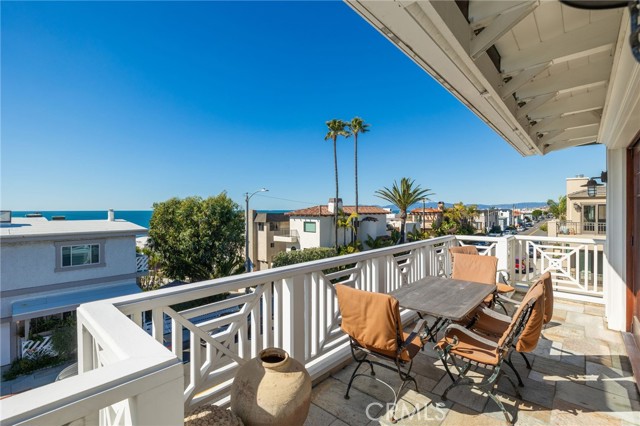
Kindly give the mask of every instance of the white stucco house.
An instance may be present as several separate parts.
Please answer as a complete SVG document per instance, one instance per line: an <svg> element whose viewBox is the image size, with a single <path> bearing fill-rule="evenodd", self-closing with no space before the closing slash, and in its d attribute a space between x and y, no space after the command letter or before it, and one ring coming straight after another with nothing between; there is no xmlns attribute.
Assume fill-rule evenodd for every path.
<svg viewBox="0 0 640 426"><path fill-rule="evenodd" d="M31 319L74 311L79 304L106 298L137 293L140 291L135 278L146 273L146 262L140 262L143 258L136 254L136 236L147 234L147 229L124 220L114 220L111 213L108 220L57 220L49 221L42 217L32 218L12 218L10 223L0 223L0 313L1 323L0 346L0 365L9 364L20 355L20 338L29 335L29 326Z"/></svg>
<svg viewBox="0 0 640 426"><path fill-rule="evenodd" d="M343 206L340 198L337 203L332 197L327 204L288 212L290 230L297 233L298 239L288 245L287 251L318 247L333 247L335 243L334 222L334 213L336 208L348 216L355 212L355 206ZM389 212L381 207L373 206L358 206L359 222L358 241L365 241L369 235L373 238L386 235L386 216ZM338 245L351 243L351 233L349 229L339 228L338 233Z"/></svg>

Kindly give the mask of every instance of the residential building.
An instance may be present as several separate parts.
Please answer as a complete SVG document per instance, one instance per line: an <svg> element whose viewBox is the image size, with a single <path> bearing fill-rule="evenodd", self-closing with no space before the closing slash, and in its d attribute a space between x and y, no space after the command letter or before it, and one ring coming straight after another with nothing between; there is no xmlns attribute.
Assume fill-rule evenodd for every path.
<svg viewBox="0 0 640 426"><path fill-rule="evenodd" d="M298 239L297 231L289 229L289 217L283 213L257 212L254 210L250 210L250 217L254 218L250 222L249 236L250 258L253 263L253 270L262 270L271 268L273 258L277 253L290 250L296 243Z"/></svg>
<svg viewBox="0 0 640 426"><path fill-rule="evenodd" d="M498 209L494 208L490 208L488 209L482 209L477 211L473 219L473 226L477 232L487 232L491 230L494 226L499 226L498 213Z"/></svg>
<svg viewBox="0 0 640 426"><path fill-rule="evenodd" d="M347 1L348 5L462 102L522 156L539 155L595 142L605 145L608 175L606 215L609 220L605 239L552 238L538 245L537 238L521 235L492 239L486 250L498 257L498 267L515 272L514 258L526 254L528 246L545 252L532 271L520 271L517 281L529 282L543 272L551 272L556 303L565 305L543 333L555 336L562 349L550 338L535 351L534 371L543 381L527 380L527 392L512 396L507 389L500 398L517 407L534 406L533 412L521 410L521 420L554 424L637 423L638 401L628 368L639 369L635 336L640 336L640 244L631 243L640 239L640 120L640 67L630 48L632 8L604 11L580 11L558 2L424 1L419 2ZM385 292L430 275L451 273L445 249L459 243L462 237L449 236L252 274L247 274L108 301L85 304L79 308L80 376L0 401L0 416L4 423L79 424L182 424L184 413L208 403L227 404L231 379L238 364L256 356L265 345L277 345L304 364L313 379L321 382L314 390L315 396L329 389L328 400L344 394L344 383L330 373L343 366L349 355L349 341L340 330L339 311L331 285L340 280L369 291ZM243 314L228 316L230 333L216 338L208 334L212 322L192 325L186 318L191 312L174 312L171 305L253 285L257 291L243 296ZM188 360L175 344L169 351L158 336L149 336L139 327L141 314L150 311L159 328L165 315L176 325L174 340L179 345L183 330L188 328L194 345L205 345ZM467 406L477 395L459 393L443 412L444 424L493 422L493 404L483 399L473 409ZM348 424L362 424L365 398L332 404L334 413ZM417 397L424 400L423 409L441 403L442 390L452 383L443 371L437 385ZM581 273L569 260L580 261L589 250L602 258L602 268L590 275ZM415 365L431 374L438 369L436 362ZM465 236L463 241L484 241L481 237ZM576 301L588 301L602 306L582 305ZM403 318L413 319L412 312L402 312Z"/></svg>
<svg viewBox="0 0 640 426"><path fill-rule="evenodd" d="M439 220L442 220L443 216L444 203L440 202L437 208L416 208L410 211L410 221L419 224L423 232L431 229L433 224L434 223Z"/></svg>
<svg viewBox="0 0 640 426"><path fill-rule="evenodd" d="M595 191L589 194L587 187L588 177L580 176L566 179L566 216L565 220L558 219L551 221L548 226L548 232L550 236L561 235L565 235L591 237L595 235L606 235L606 203L607 205L606 185L596 186Z"/></svg>
<svg viewBox="0 0 640 426"><path fill-rule="evenodd" d="M510 227L514 226L513 213L513 209L498 209L498 222L500 227L503 232Z"/></svg>
<svg viewBox="0 0 640 426"><path fill-rule="evenodd" d="M42 217L27 218L13 217L11 223L0 223L0 280L2 284L0 308L1 326L0 346L1 350L0 365L8 364L21 355L21 343L29 334L30 323L32 319L74 311L79 304L107 298L137 293L141 291L136 283L136 278L147 271L146 256L136 255L136 236L147 234L147 229L125 221L113 219L113 212L109 211L109 220L49 221Z"/></svg>
<svg viewBox="0 0 640 426"><path fill-rule="evenodd" d="M335 210L342 211L343 215L348 216L355 212L355 206L343 206L341 198L336 202L333 197L326 205L320 205L285 213L289 218L289 226L291 231L296 233L298 241L289 243L288 250L301 250L316 247L331 247L335 246L334 215ZM373 206L358 206L359 218L358 241L364 242L369 235L373 238L386 235L386 216L389 212L381 207ZM352 243L352 229L342 226L338 231L338 244L343 245Z"/></svg>

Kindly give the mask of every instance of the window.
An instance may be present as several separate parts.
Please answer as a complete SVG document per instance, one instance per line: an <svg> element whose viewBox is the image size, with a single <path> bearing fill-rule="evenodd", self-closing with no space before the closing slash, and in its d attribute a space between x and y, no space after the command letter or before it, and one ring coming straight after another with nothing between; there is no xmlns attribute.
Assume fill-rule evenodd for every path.
<svg viewBox="0 0 640 426"><path fill-rule="evenodd" d="M316 231L316 222L304 222L304 232L315 233Z"/></svg>
<svg viewBox="0 0 640 426"><path fill-rule="evenodd" d="M270 231L276 231L280 228L279 227L277 222L271 222L269 223L270 227Z"/></svg>
<svg viewBox="0 0 640 426"><path fill-rule="evenodd" d="M78 266L96 264L100 263L100 248L98 244L84 245L64 246L61 248L62 252L62 267Z"/></svg>
<svg viewBox="0 0 640 426"><path fill-rule="evenodd" d="M258 231L264 231L264 223L258 223Z"/></svg>
<svg viewBox="0 0 640 426"><path fill-rule="evenodd" d="M90 241L59 242L54 244L56 251L56 272L71 270L79 268L96 267L100 267L105 266L104 244L104 240L94 240Z"/></svg>
<svg viewBox="0 0 640 426"><path fill-rule="evenodd" d="M275 247L275 243L271 242L273 243L270 243L270 247L273 248Z"/></svg>

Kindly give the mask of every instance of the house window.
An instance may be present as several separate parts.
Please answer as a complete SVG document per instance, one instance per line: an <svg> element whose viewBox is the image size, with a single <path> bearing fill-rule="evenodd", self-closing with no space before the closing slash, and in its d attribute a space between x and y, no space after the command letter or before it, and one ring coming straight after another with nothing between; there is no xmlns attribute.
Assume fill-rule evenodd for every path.
<svg viewBox="0 0 640 426"><path fill-rule="evenodd" d="M271 222L269 223L270 227L270 231L276 231L280 228L279 227L277 222Z"/></svg>
<svg viewBox="0 0 640 426"><path fill-rule="evenodd" d="M264 231L264 223L258 223L258 231Z"/></svg>
<svg viewBox="0 0 640 426"><path fill-rule="evenodd" d="M104 240L89 242L63 242L55 243L56 255L56 270L57 272L81 268L105 266L104 251Z"/></svg>
<svg viewBox="0 0 640 426"><path fill-rule="evenodd" d="M270 243L270 247L273 248L275 247L275 243L271 242L273 243Z"/></svg>
<svg viewBox="0 0 640 426"><path fill-rule="evenodd" d="M62 267L66 267L88 265L100 263L100 248L98 244L84 245L64 246L61 248L62 252Z"/></svg>
<svg viewBox="0 0 640 426"><path fill-rule="evenodd" d="M315 233L316 231L316 222L304 222L304 232Z"/></svg>

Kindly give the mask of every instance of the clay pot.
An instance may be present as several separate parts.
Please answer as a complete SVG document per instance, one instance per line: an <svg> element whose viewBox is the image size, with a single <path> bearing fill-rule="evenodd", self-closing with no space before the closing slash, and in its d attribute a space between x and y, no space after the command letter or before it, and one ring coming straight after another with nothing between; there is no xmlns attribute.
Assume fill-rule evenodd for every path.
<svg viewBox="0 0 640 426"><path fill-rule="evenodd" d="M289 356L287 352L278 348L267 348L259 353L259 355L239 368L231 388L231 410L240 417L246 426L289 425L302 425L307 417L311 400L311 378L302 364Z"/></svg>

